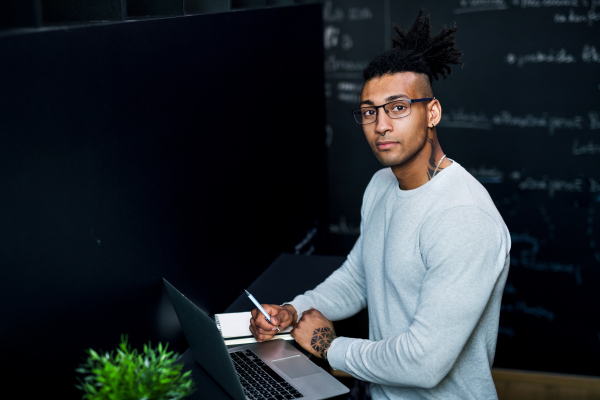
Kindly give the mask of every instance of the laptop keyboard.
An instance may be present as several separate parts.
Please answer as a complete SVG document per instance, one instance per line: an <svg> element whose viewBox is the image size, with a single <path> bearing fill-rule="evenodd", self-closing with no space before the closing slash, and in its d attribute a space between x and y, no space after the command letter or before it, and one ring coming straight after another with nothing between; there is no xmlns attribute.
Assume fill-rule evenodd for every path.
<svg viewBox="0 0 600 400"><path fill-rule="evenodd" d="M230 353L233 363L241 381L244 392L249 399L254 400L274 400L293 399L305 397L299 391L286 381L252 352L251 350L247 349L246 350Z"/></svg>

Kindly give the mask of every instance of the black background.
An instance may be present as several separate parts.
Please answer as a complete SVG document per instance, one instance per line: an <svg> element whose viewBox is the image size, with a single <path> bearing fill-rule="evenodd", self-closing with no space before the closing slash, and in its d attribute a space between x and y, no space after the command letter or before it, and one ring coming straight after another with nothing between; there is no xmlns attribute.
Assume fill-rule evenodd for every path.
<svg viewBox="0 0 600 400"><path fill-rule="evenodd" d="M442 121L437 130L442 148L449 158L456 160L482 182L492 196L512 235L511 268L504 296L495 366L592 375L600 375L600 326L598 315L600 298L600 122L600 1L571 1L569 6L553 1L500 0L496 1L455 0L451 1L379 1L342 0L324 2L325 57L330 189L330 210L333 253L346 254L357 238L363 191L374 172L381 168L368 147L359 126L353 121L349 111L357 105L362 83L362 67L375 55L391 46L392 22L408 29L422 7L431 15L432 33L437 33L444 26L458 25L456 40L463 53L464 68L455 67L448 80L433 83L434 95L440 100L443 111ZM588 18L579 23L577 15Z"/></svg>
<svg viewBox="0 0 600 400"><path fill-rule="evenodd" d="M165 277L210 314L223 311L281 252L307 252L319 241L319 233L297 248L308 234L325 223L326 197L322 32L320 6L312 5L78 27L69 27L0 36L0 183L0 229L2 377L22 397L47 397L49 393L75 398L75 370L86 348L109 350L117 346L121 333L127 333L134 348L150 341L171 341L171 348L180 352L187 348L171 306L164 297L161 278ZM310 103L310 115L297 112Z"/></svg>

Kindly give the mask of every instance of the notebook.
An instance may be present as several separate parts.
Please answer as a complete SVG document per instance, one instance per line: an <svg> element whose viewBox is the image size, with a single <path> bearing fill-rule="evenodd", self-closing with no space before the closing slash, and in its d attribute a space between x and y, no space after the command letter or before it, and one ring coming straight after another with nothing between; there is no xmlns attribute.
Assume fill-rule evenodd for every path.
<svg viewBox="0 0 600 400"><path fill-rule="evenodd" d="M188 342L195 360L226 392L236 400L261 400L284 399L319 400L350 392L349 389L311 361L307 357L285 340L273 340L262 343L252 343L228 349L225 345L221 334L214 321L168 282L163 278L164 284Z"/></svg>
<svg viewBox="0 0 600 400"><path fill-rule="evenodd" d="M251 312L246 312L215 314L215 322L222 335L227 346L234 345L239 345L249 343L255 343L256 341L249 329L251 314ZM291 325L280 332L276 334L272 340L276 339L293 340L292 336L288 333L294 328Z"/></svg>

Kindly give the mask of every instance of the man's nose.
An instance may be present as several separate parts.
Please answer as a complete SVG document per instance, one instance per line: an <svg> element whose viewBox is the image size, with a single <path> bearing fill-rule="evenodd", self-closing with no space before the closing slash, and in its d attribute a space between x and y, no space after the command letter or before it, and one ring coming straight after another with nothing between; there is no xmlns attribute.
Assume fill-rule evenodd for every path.
<svg viewBox="0 0 600 400"><path fill-rule="evenodd" d="M375 132L380 135L384 136L387 132L392 130L391 118L389 117L383 108L378 110L378 113L376 123Z"/></svg>

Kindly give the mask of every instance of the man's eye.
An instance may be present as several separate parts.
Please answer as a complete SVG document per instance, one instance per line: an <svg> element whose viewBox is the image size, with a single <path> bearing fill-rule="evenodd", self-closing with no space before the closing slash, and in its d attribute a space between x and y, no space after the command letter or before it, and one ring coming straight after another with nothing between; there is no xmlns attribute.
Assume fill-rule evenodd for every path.
<svg viewBox="0 0 600 400"><path fill-rule="evenodd" d="M405 110L406 108L405 106L401 105L395 105L392 110L393 111L400 112Z"/></svg>
<svg viewBox="0 0 600 400"><path fill-rule="evenodd" d="M363 115L369 117L367 116L371 116L375 115L375 111L371 109L369 109L364 111L363 110Z"/></svg>

